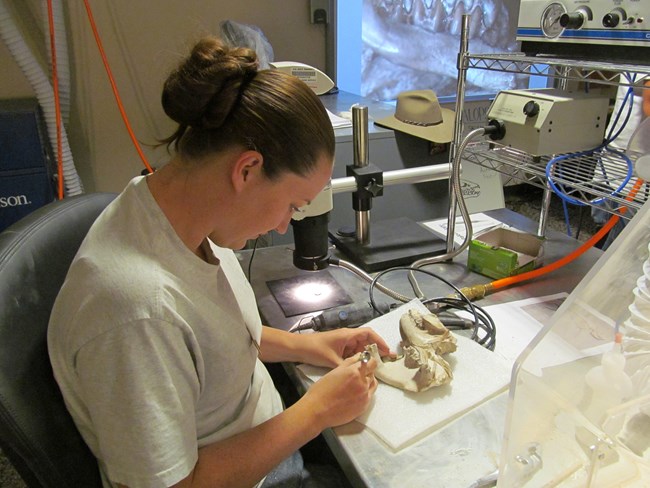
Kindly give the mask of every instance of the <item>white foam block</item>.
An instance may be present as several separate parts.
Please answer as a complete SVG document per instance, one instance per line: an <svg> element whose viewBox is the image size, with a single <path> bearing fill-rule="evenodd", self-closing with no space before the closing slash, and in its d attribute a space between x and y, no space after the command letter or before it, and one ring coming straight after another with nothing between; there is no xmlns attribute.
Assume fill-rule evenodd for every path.
<svg viewBox="0 0 650 488"><path fill-rule="evenodd" d="M407 392L383 383L379 384L371 407L357 420L366 426L394 450L399 450L439 428L507 388L510 380L511 366L507 361L468 338L456 334L458 345L457 351L444 357L450 363L454 377L450 384L417 393ZM417 299L381 317L375 319L367 324L378 332L395 352L400 341L399 328L399 319L409 308L416 308L425 313L429 312ZM298 369L312 381L317 381L328 369L299 364Z"/></svg>

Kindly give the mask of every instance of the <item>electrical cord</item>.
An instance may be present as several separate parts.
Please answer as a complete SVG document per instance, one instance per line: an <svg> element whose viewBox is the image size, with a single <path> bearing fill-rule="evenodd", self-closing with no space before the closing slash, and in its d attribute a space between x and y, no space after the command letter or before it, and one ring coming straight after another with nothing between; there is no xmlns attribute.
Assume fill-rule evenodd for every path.
<svg viewBox="0 0 650 488"><path fill-rule="evenodd" d="M84 3L89 21L106 71L111 87L124 123L128 133L142 162L149 173L153 173L154 170L148 161L134 133L121 100L114 77L113 77L102 43L88 0L84 0Z"/></svg>
<svg viewBox="0 0 650 488"><path fill-rule="evenodd" d="M567 236L571 237L572 236L570 222L568 209L567 202L563 200L562 203L563 210L566 228L567 230Z"/></svg>
<svg viewBox="0 0 650 488"><path fill-rule="evenodd" d="M572 158L581 158L586 156L602 156L605 152L624 161L627 169L626 175L616 189L611 188L606 168L601 157L597 160L604 178L604 182L613 190L610 196L618 195L628 184L633 174L633 164L630 158L623 152L608 146L615 141L628 123L633 107L633 90L630 85L620 105L616 115L610 126L610 130L602 144L592 149L560 155L549 160L545 169L546 178L549 186L564 204L568 203L579 206L598 205L606 201L606 197L596 198L586 203L570 196L573 187L556 182L555 179L564 175L571 175L562 166L562 162ZM627 112L624 119L617 132L613 133L627 105ZM629 83L634 83L634 78L628 73L623 73ZM565 217L567 215L565 206Z"/></svg>
<svg viewBox="0 0 650 488"><path fill-rule="evenodd" d="M549 186L560 199L568 203L580 206L591 205L595 205L605 202L607 197L602 197L591 200L587 203L570 196L571 190L567 190L564 184L555 182L556 174L562 175L562 170L561 163L571 158L578 158L586 156L592 156L603 150L618 157L625 162L627 169L626 174L622 181L617 188L613 190L610 196L618 194L627 186L633 174L633 165L631 159L622 152L603 145L591 150L574 153L565 154L551 159L547 164L545 171L547 181ZM602 171L608 184L606 171L603 165ZM602 167L602 159L600 163Z"/></svg>
<svg viewBox="0 0 650 488"><path fill-rule="evenodd" d="M253 249L251 255L248 265L248 270L247 275L248 273L248 279L249 283L252 283L251 278L252 268L252 264L258 244L259 239L260 237L259 236L255 239Z"/></svg>
<svg viewBox="0 0 650 488"><path fill-rule="evenodd" d="M421 299L422 303L430 310L434 313L438 313L444 308L449 307L470 313L473 317L473 331L471 339L490 350L494 350L496 343L496 327L494 321L485 310L473 303L460 289L444 278L432 272L410 266L395 267L379 272L372 281L369 288L369 295L370 303L373 308L378 314L382 314L387 313L380 309L375 300L374 293L378 280L388 273L401 270L409 271L409 273L416 272L422 273L443 282L455 291L457 297L441 297L437 298ZM479 330L483 330L483 335L479 335ZM429 304L435 304L433 307Z"/></svg>
<svg viewBox="0 0 650 488"><path fill-rule="evenodd" d="M50 43L52 76L55 112L56 126L57 160L57 198L61 201L64 197L63 155L62 140L62 120L60 98L59 81L57 65L56 44L55 39L54 20L52 0L47 0L47 9Z"/></svg>
<svg viewBox="0 0 650 488"><path fill-rule="evenodd" d="M473 313L474 317L473 323L474 327L471 339L493 352L496 345L496 326L491 316L481 307L471 302L472 306L471 310L467 310L465 300L460 300L453 297L441 297L427 300L427 303L433 302L437 304L443 304L449 307L462 311ZM483 330L484 336L479 335L479 330ZM450 330L457 327L446 325Z"/></svg>
<svg viewBox="0 0 650 488"><path fill-rule="evenodd" d="M606 144L611 144L621 134L628 122L632 112L633 104L633 87L629 86L627 91L619 108L619 110L612 124L608 135ZM611 135L617 125L624 108L628 101L630 100L625 120L618 129L615 135ZM632 86L636 79L636 75L632 76L628 73L623 73L623 75Z"/></svg>

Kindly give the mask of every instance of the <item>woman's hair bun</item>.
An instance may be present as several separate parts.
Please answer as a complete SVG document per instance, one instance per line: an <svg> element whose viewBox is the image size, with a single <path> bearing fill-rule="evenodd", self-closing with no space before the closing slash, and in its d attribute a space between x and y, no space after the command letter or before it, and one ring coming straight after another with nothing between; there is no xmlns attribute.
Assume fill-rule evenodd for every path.
<svg viewBox="0 0 650 488"><path fill-rule="evenodd" d="M207 37L200 40L194 47L189 57L182 62L180 66L170 74L164 85L162 96L163 109L168 116L182 126L190 126L195 128L214 129L221 126L240 97L241 91L257 72L258 64L255 51L249 48L229 47L216 37Z"/></svg>

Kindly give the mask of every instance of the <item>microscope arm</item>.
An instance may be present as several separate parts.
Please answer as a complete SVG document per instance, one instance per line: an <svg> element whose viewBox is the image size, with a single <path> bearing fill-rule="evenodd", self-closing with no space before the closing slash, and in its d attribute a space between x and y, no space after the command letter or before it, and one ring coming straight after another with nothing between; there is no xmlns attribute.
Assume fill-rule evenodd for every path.
<svg viewBox="0 0 650 488"><path fill-rule="evenodd" d="M357 184L354 177L334 178L310 204L303 207L294 215L291 223L293 227L295 247L293 261L295 266L300 269L312 271L323 269L328 266L329 252L328 229L329 213L333 207L332 194L337 193L357 191ZM450 178L451 167L448 163L414 168L396 170L383 173L383 185L387 186L399 184L411 184Z"/></svg>
<svg viewBox="0 0 650 488"><path fill-rule="evenodd" d="M451 165L448 163L431 165L413 168L394 170L383 173L383 185L388 186L400 184L411 184L448 179L451 173ZM354 177L342 177L332 180L331 185L332 193L335 194L346 192L352 192L356 190L357 185Z"/></svg>

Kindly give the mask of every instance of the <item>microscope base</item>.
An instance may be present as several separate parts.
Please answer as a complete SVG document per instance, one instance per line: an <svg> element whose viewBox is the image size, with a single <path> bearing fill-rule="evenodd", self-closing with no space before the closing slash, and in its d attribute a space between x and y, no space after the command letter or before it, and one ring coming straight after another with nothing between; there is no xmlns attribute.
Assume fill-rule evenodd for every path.
<svg viewBox="0 0 650 488"><path fill-rule="evenodd" d="M329 232L330 238L339 250L354 264L360 267L367 272L374 272L397 266L406 266L421 258L445 253L447 248L446 241L410 219L402 217L378 222L372 222L370 228L370 243L365 245L358 243L355 236L348 237Z"/></svg>

